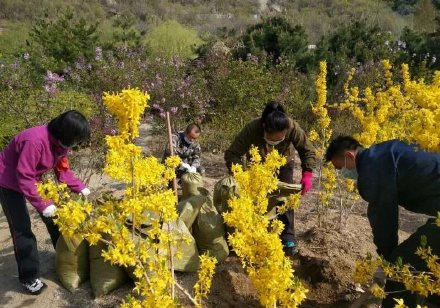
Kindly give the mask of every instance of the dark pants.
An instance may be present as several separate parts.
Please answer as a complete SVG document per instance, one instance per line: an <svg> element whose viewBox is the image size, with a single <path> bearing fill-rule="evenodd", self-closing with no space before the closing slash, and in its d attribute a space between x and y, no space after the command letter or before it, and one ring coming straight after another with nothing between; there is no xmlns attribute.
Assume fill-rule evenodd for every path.
<svg viewBox="0 0 440 308"><path fill-rule="evenodd" d="M290 241L295 241L294 218L294 210L288 210L287 212L279 216L278 219L283 223L285 227L283 231L280 236L283 242ZM278 179L283 182L293 184L294 161L292 160L285 165L280 168Z"/></svg>
<svg viewBox="0 0 440 308"><path fill-rule="evenodd" d="M428 246L431 247L433 254L440 255L440 228L435 225L435 219L430 219L406 240L399 245L392 253L389 261L394 262L400 257L402 258L404 264L408 263L418 271L427 271L426 262L422 260L419 256L415 255L416 250L420 245L421 236L424 235L427 237ZM418 304L423 306L427 301L433 304L440 305L440 296L432 296L425 298L417 294L407 291L405 292L392 293L385 298L382 303L382 308L393 308L396 303L392 298L403 298L405 303L409 308L416 308ZM404 285L395 281L387 280L385 287L385 292L395 292L405 290Z"/></svg>
<svg viewBox="0 0 440 308"><path fill-rule="evenodd" d="M40 266L36 238L32 231L30 218L25 199L23 194L7 189L0 187L0 201L5 215L7 219L14 246L15 256L18 268L19 278L20 282L28 282L40 277ZM60 234L59 230L51 218L47 218L40 214L40 216L45 224L50 235L54 248Z"/></svg>

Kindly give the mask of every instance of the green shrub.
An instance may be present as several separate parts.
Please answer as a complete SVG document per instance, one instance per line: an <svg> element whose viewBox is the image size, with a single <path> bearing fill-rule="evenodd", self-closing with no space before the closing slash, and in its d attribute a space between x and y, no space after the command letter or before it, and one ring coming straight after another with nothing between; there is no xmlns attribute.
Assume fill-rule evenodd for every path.
<svg viewBox="0 0 440 308"><path fill-rule="evenodd" d="M155 28L147 35L146 42L148 49L153 56L162 57L169 59L175 56L185 59L190 59L196 57L195 51L197 47L203 43L196 31L182 25L176 21L171 20L162 23Z"/></svg>
<svg viewBox="0 0 440 308"><path fill-rule="evenodd" d="M293 65L292 67L304 65L302 61L308 57L308 37L303 27L299 25L293 26L284 17L273 17L265 19L260 23L248 27L245 34L242 37L243 46L237 50L237 56L245 61L249 53L260 57L265 54L268 55L272 63L275 64L279 61L280 57L289 58Z"/></svg>
<svg viewBox="0 0 440 308"><path fill-rule="evenodd" d="M61 90L57 92L55 96L48 95L44 90L28 89L22 89L11 91L0 91L0 114L5 115L0 123L0 148L4 147L14 135L23 130L30 127L47 123L52 119L63 112L73 109L77 110L89 117L94 113L95 104L88 95L70 90Z"/></svg>
<svg viewBox="0 0 440 308"><path fill-rule="evenodd" d="M222 150L226 148L237 133L252 119L259 116L268 100L278 99L282 92L283 84L283 80L281 74L276 74L276 71L266 68L265 59L258 61L239 61L228 58L219 58L213 57L205 69L210 93L212 96L211 113L208 119L203 139L203 145L208 148Z"/></svg>
<svg viewBox="0 0 440 308"><path fill-rule="evenodd" d="M42 70L49 69L60 72L66 67L71 65L80 58L91 59L95 53L95 48L98 40L97 31L97 23L88 24L84 18L78 20L74 19L74 14L70 9L53 19L47 14L42 18L35 22L30 33L30 46L33 52L35 62L40 60L38 58L48 59L48 62L41 60L40 65ZM52 62L52 66L47 64Z"/></svg>

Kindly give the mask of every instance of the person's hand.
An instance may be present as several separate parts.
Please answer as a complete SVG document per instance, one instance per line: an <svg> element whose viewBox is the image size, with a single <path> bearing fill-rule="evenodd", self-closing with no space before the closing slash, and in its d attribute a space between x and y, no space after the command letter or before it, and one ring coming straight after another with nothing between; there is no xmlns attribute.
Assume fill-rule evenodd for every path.
<svg viewBox="0 0 440 308"><path fill-rule="evenodd" d="M312 189L313 185L313 181L312 183L313 177L313 173L310 171L303 171L301 180L302 190L301 194L303 195Z"/></svg>
<svg viewBox="0 0 440 308"><path fill-rule="evenodd" d="M53 204L50 205L43 210L42 215L45 217L53 217L57 209L55 205Z"/></svg>
<svg viewBox="0 0 440 308"><path fill-rule="evenodd" d="M87 187L85 188L82 190L81 189L80 195L81 193L84 197L88 197L86 196L90 195L91 192Z"/></svg>
<svg viewBox="0 0 440 308"><path fill-rule="evenodd" d="M191 167L189 164L181 162L183 163L180 164L180 168L184 169L185 170L189 171Z"/></svg>
<svg viewBox="0 0 440 308"><path fill-rule="evenodd" d="M196 173L197 171L196 167L192 166L190 166L190 168L188 170L189 173Z"/></svg>

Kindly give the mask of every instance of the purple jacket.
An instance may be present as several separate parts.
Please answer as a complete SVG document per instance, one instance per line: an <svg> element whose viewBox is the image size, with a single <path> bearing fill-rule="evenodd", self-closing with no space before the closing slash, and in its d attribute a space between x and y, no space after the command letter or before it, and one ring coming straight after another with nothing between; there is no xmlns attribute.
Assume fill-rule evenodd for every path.
<svg viewBox="0 0 440 308"><path fill-rule="evenodd" d="M0 154L0 187L10 189L22 193L31 204L40 212L54 202L48 201L43 201L37 192L36 183L40 181L43 174L49 170L53 169L62 158L67 156L68 150L62 147L56 139L50 134L46 125L31 128L23 131L15 136L4 150ZM55 173L59 181L66 183L73 192L78 193L85 188L84 184L76 178L71 170L66 168L62 169L56 168Z"/></svg>

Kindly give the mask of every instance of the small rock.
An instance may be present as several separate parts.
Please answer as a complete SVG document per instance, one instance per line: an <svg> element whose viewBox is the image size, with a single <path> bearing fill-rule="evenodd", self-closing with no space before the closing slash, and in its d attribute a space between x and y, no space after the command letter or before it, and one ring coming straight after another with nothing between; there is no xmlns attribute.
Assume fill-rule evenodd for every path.
<svg viewBox="0 0 440 308"><path fill-rule="evenodd" d="M355 286L355 290L356 292L365 293L365 291L358 282L357 284L356 282Z"/></svg>
<svg viewBox="0 0 440 308"><path fill-rule="evenodd" d="M357 295L355 294L345 294L344 296L344 300L348 302L351 302L357 299Z"/></svg>

